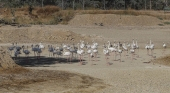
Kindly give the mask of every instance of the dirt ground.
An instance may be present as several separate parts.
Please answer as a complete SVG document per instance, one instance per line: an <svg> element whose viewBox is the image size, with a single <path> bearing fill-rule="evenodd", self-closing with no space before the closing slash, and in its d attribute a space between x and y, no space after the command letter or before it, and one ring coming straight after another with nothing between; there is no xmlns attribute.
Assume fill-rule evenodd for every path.
<svg viewBox="0 0 170 93"><path fill-rule="evenodd" d="M144 15L137 16L131 15L123 15L105 14L107 15L101 14L84 14L82 15L76 15L69 23L69 25L76 26L100 26L101 22L103 25L104 26L157 26L158 24L162 24L163 22L163 21L155 17L148 16Z"/></svg>
<svg viewBox="0 0 170 93"><path fill-rule="evenodd" d="M80 65L78 58L72 60L72 64L69 64L65 56L57 57L49 57L48 48L46 48L43 51L39 60L35 59L33 51L27 59L23 52L19 58L14 58L12 53L13 60L19 65L29 70L27 71L19 73L0 72L0 84L2 93L68 93L169 93L170 82L169 77L170 77L169 60L169 56L170 30L169 32L170 26L160 26L153 22L154 25L150 26L137 25L133 26L125 25L121 26L115 25L116 26L105 25L107 22L103 26L95 25L84 25L85 22L80 21L81 17L78 21L74 21L74 19L67 25L37 25L29 27L20 27L4 26L0 27L0 32L1 46L9 47L14 42L18 42L18 46L27 45L30 47L27 49L31 50L30 44L36 44L41 42L46 47L50 44L55 45L53 46L59 45L62 43L70 44L74 43L77 44L81 40L85 40L85 43L88 42L91 44L93 40L99 43L98 51L99 51L96 59L89 60L88 56L86 53L83 58L85 60L83 61L84 65ZM108 60L111 65L107 66L106 63L105 57L102 51L102 45L108 41L114 41L127 42L132 43L132 39L138 39L139 50L140 51L136 50L134 60L131 59L131 54L129 53L124 57L124 50L122 54L121 61L119 55L115 58L111 53ZM153 53L153 57L148 55L145 49L145 44L150 41L148 40L152 40L155 46ZM165 53L163 55L163 42L167 43L167 48ZM74 22L79 22L80 24L76 23ZM156 21L159 23L159 20ZM153 19L154 21L157 19Z"/></svg>
<svg viewBox="0 0 170 93"><path fill-rule="evenodd" d="M0 83L1 89L1 93L41 93L39 92L43 93L52 92L52 93L56 92L61 93L84 93L97 91L102 89L106 87L106 85L102 83L103 82L99 79L94 78L92 77L79 74L71 73L65 71L47 70L28 70L28 69L24 71L23 70L23 69L18 69L16 70L22 70L22 73L21 71L17 71L19 72L17 74L16 71L8 72L4 71L3 74L1 71L0 79L1 85Z"/></svg>

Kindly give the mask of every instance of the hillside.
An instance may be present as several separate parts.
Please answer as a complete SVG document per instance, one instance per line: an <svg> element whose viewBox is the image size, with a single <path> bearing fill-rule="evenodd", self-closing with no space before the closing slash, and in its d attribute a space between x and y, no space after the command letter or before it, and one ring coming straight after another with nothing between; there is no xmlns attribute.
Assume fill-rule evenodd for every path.
<svg viewBox="0 0 170 93"><path fill-rule="evenodd" d="M91 26L100 25L102 22L104 26L157 26L157 25L162 23L162 20L159 19L155 17L142 15L138 16L130 15L123 15L107 14L85 14L81 15L76 15L69 23L69 25L74 26Z"/></svg>
<svg viewBox="0 0 170 93"><path fill-rule="evenodd" d="M29 24L36 25L43 24L48 25L67 24L77 26L87 26L100 25L101 23L105 26L156 26L162 24L167 20L169 21L170 17L169 13L165 13L162 11L148 11L124 10L74 10L76 11L70 10L61 10L59 7L55 6L46 6L42 8L38 7L34 7L34 8L31 14L29 12L28 7L18 8L12 10L15 10L14 15L13 17L11 10L12 9L6 8L1 8L0 11L0 24L11 24L13 19L15 22L17 24Z"/></svg>
<svg viewBox="0 0 170 93"><path fill-rule="evenodd" d="M12 42L29 43L43 42L52 43L65 43L67 42L72 43L77 42L81 39L82 40L89 41L90 39L90 37L81 35L73 32L69 30L65 29L56 29L52 28L49 26L42 26L44 25L40 26L36 25L35 26L27 27L19 27L21 28L10 26L2 26L0 29L1 29L0 34L1 32L0 37L0 42L3 43L11 42L12 44Z"/></svg>

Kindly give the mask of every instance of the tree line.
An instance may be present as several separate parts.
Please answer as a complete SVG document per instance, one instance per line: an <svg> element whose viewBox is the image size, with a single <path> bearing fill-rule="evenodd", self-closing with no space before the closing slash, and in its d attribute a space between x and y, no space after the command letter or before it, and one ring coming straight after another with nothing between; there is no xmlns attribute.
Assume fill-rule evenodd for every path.
<svg viewBox="0 0 170 93"><path fill-rule="evenodd" d="M0 7L6 7L19 8L23 7L27 5L28 6L38 6L43 7L47 5L53 5L61 7L61 9L65 10L66 9L75 9L73 10L80 9L86 10L89 9L101 9L105 10L114 9L122 9L126 10L127 9L144 10L162 10L170 4L170 0L0 0Z"/></svg>

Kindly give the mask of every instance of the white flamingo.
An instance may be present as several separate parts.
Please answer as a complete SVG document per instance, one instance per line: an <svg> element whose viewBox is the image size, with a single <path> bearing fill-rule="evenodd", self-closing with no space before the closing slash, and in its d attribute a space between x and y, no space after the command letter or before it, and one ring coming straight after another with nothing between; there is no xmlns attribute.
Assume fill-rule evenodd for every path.
<svg viewBox="0 0 170 93"><path fill-rule="evenodd" d="M128 49L125 42L122 44L123 49L125 52L124 51L124 56L126 56L128 52Z"/></svg>
<svg viewBox="0 0 170 93"><path fill-rule="evenodd" d="M97 61L97 57L98 49L97 51L98 46L97 48L98 44L93 41L93 44L91 46L92 53L90 54L91 58L95 58L95 61Z"/></svg>
<svg viewBox="0 0 170 93"><path fill-rule="evenodd" d="M104 46L103 52L105 56L107 66L108 65L110 65L108 61L109 57L108 59L109 54L109 50L105 47Z"/></svg>
<svg viewBox="0 0 170 93"><path fill-rule="evenodd" d="M131 59L133 60L134 59L135 49L133 45L131 45L130 53L132 54Z"/></svg>
<svg viewBox="0 0 170 93"><path fill-rule="evenodd" d="M145 49L147 49L147 55L149 55L149 51L150 47L148 43L148 41L146 45L145 44Z"/></svg>
<svg viewBox="0 0 170 93"><path fill-rule="evenodd" d="M92 49L90 48L88 48L87 53L89 58L89 62L91 57L90 56L92 52Z"/></svg>
<svg viewBox="0 0 170 93"><path fill-rule="evenodd" d="M153 56L154 45L152 41L150 39L150 44L151 56Z"/></svg>
<svg viewBox="0 0 170 93"><path fill-rule="evenodd" d="M139 57L139 49L138 43L136 38L135 50L136 48L138 50L137 53L137 57Z"/></svg>
<svg viewBox="0 0 170 93"><path fill-rule="evenodd" d="M108 50L113 53L112 54L114 57L114 51L116 54L116 48L112 47L110 47L111 43L110 45L110 41L108 41ZM115 46L117 45L115 44L114 44Z"/></svg>
<svg viewBox="0 0 170 93"><path fill-rule="evenodd" d="M80 65L82 65L82 58L84 51L85 50L80 49L79 42L78 44L78 48L77 53L80 57L79 61L80 59Z"/></svg>
<svg viewBox="0 0 170 93"><path fill-rule="evenodd" d="M62 46L63 48L67 48L67 45L63 43Z"/></svg>
<svg viewBox="0 0 170 93"><path fill-rule="evenodd" d="M85 47L84 41L81 41L80 39L80 47L81 49Z"/></svg>
<svg viewBox="0 0 170 93"><path fill-rule="evenodd" d="M134 39L132 41L133 48L136 49L136 45Z"/></svg>
<svg viewBox="0 0 170 93"><path fill-rule="evenodd" d="M71 52L67 50L64 48L63 52L63 56L66 56L67 58L67 63L69 58L70 60L70 64L71 62Z"/></svg>
<svg viewBox="0 0 170 93"><path fill-rule="evenodd" d="M120 63L121 61L121 56L122 50L120 48L120 43L119 41L118 46L117 52L119 53L120 57Z"/></svg>
<svg viewBox="0 0 170 93"><path fill-rule="evenodd" d="M165 51L167 47L166 43L163 42L163 50L162 54L165 54Z"/></svg>
<svg viewBox="0 0 170 93"><path fill-rule="evenodd" d="M45 49L45 47L42 43L41 41L39 44L39 48L41 49Z"/></svg>

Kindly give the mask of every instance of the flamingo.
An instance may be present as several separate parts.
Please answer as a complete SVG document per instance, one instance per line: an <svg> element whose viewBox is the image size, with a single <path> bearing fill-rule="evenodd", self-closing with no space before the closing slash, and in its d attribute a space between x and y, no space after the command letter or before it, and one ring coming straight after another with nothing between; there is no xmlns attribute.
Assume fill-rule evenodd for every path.
<svg viewBox="0 0 170 93"><path fill-rule="evenodd" d="M150 39L150 44L151 56L153 56L154 45L152 41Z"/></svg>
<svg viewBox="0 0 170 93"><path fill-rule="evenodd" d="M63 48L67 48L67 45L63 43L63 45L62 43Z"/></svg>
<svg viewBox="0 0 170 93"><path fill-rule="evenodd" d="M40 55L42 52L41 47L40 49L38 45L37 52L37 57L38 55L37 59L40 59Z"/></svg>
<svg viewBox="0 0 170 93"><path fill-rule="evenodd" d="M92 51L92 52L94 55L95 61L97 61L97 55L98 51L97 48L94 48Z"/></svg>
<svg viewBox="0 0 170 93"><path fill-rule="evenodd" d="M72 55L71 57L72 59L74 55L74 53L76 58L77 51L77 47L74 46L74 43L73 46L69 48L69 52L70 51Z"/></svg>
<svg viewBox="0 0 170 93"><path fill-rule="evenodd" d="M134 50L136 47L136 45L133 38L132 43Z"/></svg>
<svg viewBox="0 0 170 93"><path fill-rule="evenodd" d="M54 49L52 46L53 45L48 45L49 57L51 57L53 53Z"/></svg>
<svg viewBox="0 0 170 93"><path fill-rule="evenodd" d="M130 53L132 54L131 58L133 61L134 57L135 50L133 45L131 45Z"/></svg>
<svg viewBox="0 0 170 93"><path fill-rule="evenodd" d="M126 46L125 41L122 46L124 51L125 51L124 54L124 56L126 56L128 52L128 48ZM127 51L127 52L126 53L126 51Z"/></svg>
<svg viewBox="0 0 170 93"><path fill-rule="evenodd" d="M85 50L80 49L79 42L78 44L78 48L77 53L80 57L80 65L82 65L82 58L84 51Z"/></svg>
<svg viewBox="0 0 170 93"><path fill-rule="evenodd" d="M14 56L17 57L19 56L20 58L21 51L20 53L21 47L17 45L17 41L15 47L14 52Z"/></svg>
<svg viewBox="0 0 170 93"><path fill-rule="evenodd" d="M104 46L103 53L104 53L107 65L110 65L108 61L109 57L108 59L109 54L109 50L105 47Z"/></svg>
<svg viewBox="0 0 170 93"><path fill-rule="evenodd" d="M66 56L67 58L67 63L69 58L70 59L71 54L72 53L64 48L63 51L63 56ZM71 59L70 62L71 64Z"/></svg>
<svg viewBox="0 0 170 93"><path fill-rule="evenodd" d="M163 42L163 50L162 54L166 54L165 53L166 47L167 49L166 43Z"/></svg>
<svg viewBox="0 0 170 93"><path fill-rule="evenodd" d="M15 59L19 56L20 56L21 53L19 49L18 51L15 47L14 52Z"/></svg>
<svg viewBox="0 0 170 93"><path fill-rule="evenodd" d="M149 55L149 47L150 49L148 42L147 43L145 46L145 49L147 49L147 55Z"/></svg>
<svg viewBox="0 0 170 93"><path fill-rule="evenodd" d="M25 51L25 46L24 45L22 46L23 50L23 54L24 52L26 57L27 56L28 57L30 53L29 49L28 51L28 45L26 50Z"/></svg>
<svg viewBox="0 0 170 93"><path fill-rule="evenodd" d="M139 47L137 42L137 38L136 40L136 42L135 47L136 45L135 49L138 49L137 56L138 58L139 56Z"/></svg>
<svg viewBox="0 0 170 93"><path fill-rule="evenodd" d="M81 49L85 47L84 41L81 41L80 39L80 47Z"/></svg>
<svg viewBox="0 0 170 93"><path fill-rule="evenodd" d="M21 49L21 47L17 45L17 41L16 44L16 46L15 47L17 51L20 51Z"/></svg>
<svg viewBox="0 0 170 93"><path fill-rule="evenodd" d="M42 43L41 41L39 44L39 48L44 49L45 49L45 47Z"/></svg>
<svg viewBox="0 0 170 93"><path fill-rule="evenodd" d="M57 55L58 57L62 55L62 52L58 49L54 49L53 52L53 56Z"/></svg>
<svg viewBox="0 0 170 93"><path fill-rule="evenodd" d="M32 51L34 51L34 58L36 55L36 53L38 49L37 44L35 47L32 43L31 48L32 46Z"/></svg>
<svg viewBox="0 0 170 93"><path fill-rule="evenodd" d="M92 54L95 59L95 61L96 61L98 50L97 51L98 46L97 48L98 44L99 43L93 42L93 44L91 46L92 51L91 55L92 57Z"/></svg>
<svg viewBox="0 0 170 93"><path fill-rule="evenodd" d="M120 41L118 44L118 48L117 52L119 53L120 57L120 63L121 61L121 56L122 50L120 48Z"/></svg>
<svg viewBox="0 0 170 93"><path fill-rule="evenodd" d="M90 58L92 51L92 49L88 48L87 52L89 59L90 62Z"/></svg>
<svg viewBox="0 0 170 93"><path fill-rule="evenodd" d="M96 50L98 49L94 49L94 51L92 48L90 55L91 58L94 58L95 56L95 62L96 60L96 56L98 51ZM93 65L93 60L92 63L91 65Z"/></svg>
<svg viewBox="0 0 170 93"><path fill-rule="evenodd" d="M116 50L114 47L110 47L110 41L108 41L108 50L110 50L110 53L111 51L113 56L115 54L113 52L117 51Z"/></svg>

